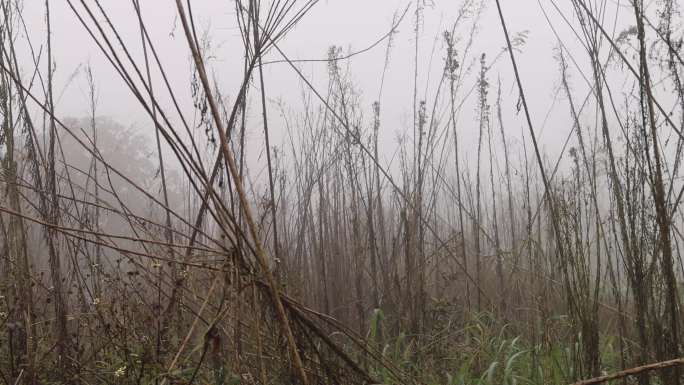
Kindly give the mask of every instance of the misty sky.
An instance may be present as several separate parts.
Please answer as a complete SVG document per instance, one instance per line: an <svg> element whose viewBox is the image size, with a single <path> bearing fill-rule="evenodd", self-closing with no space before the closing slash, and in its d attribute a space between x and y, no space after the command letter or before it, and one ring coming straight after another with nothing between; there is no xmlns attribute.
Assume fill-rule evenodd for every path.
<svg viewBox="0 0 684 385"><path fill-rule="evenodd" d="M414 2L389 0L320 1L285 39L280 46L291 59L324 59L331 44L353 52L366 48L389 31L394 15L410 7L395 36L382 97L383 129L381 134L386 148L395 147L397 135L411 126L414 60ZM558 42L542 11L542 5L567 48L576 55L579 64L586 67L587 59L577 42L577 38L553 5L558 5L568 19L574 20L568 1L504 0L502 4L510 33L514 35L527 31L526 43L517 54L534 124L548 153L556 154L570 129L568 108L556 91L559 83L559 66L553 55ZM92 66L99 95L98 114L110 116L126 125L132 125L152 136L152 124L94 44L70 8L66 0L51 0L53 48L56 65L57 115L83 117L89 112L84 66ZM199 28L211 38L210 68L224 95L233 101L241 76L243 55L232 1L194 0L192 4ZM168 0L142 1L144 19L177 95L190 117L192 109L190 90L191 66L186 42L176 18L175 2ZM437 1L427 5L419 43L419 98L431 103L442 72L445 50L441 32L452 27L461 3L457 1ZM461 98L474 86L482 52L491 60L499 54L505 44L494 1L488 1L466 64L474 63L472 74L465 79ZM265 74L275 138L282 128L278 123L275 101L282 101L292 112L301 109L303 85L286 63L266 65ZM387 43L383 42L373 49L349 60L354 80L369 118L371 105L378 97L380 81ZM502 79L503 107L507 128L516 139L525 128L522 114L516 114L517 93L508 55L502 55L489 72L491 104L495 101L497 77ZM138 25L130 0L103 0L103 4L138 62L142 63ZM45 38L44 1L25 1L24 15L36 51ZM466 141L475 138L477 127L475 116L477 95L473 91L464 103L459 123ZM326 63L306 63L299 66L319 90L327 87ZM614 27L617 34L630 22L627 4L623 0L610 2L606 11L606 25L612 25L616 10L625 13ZM457 27L458 51L465 49L472 22L471 18ZM573 85L578 101L583 100L588 89L580 74L573 73ZM259 125L256 131L260 129L257 107L249 113ZM282 59L274 50L267 59ZM161 88L160 77L155 73L155 87ZM510 142L519 154L520 147L513 138Z"/></svg>

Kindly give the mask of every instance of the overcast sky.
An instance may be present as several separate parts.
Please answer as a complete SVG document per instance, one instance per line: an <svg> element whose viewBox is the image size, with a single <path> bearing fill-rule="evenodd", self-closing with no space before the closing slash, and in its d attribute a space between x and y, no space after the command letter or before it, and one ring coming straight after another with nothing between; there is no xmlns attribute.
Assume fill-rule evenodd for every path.
<svg viewBox="0 0 684 385"><path fill-rule="evenodd" d="M411 126L415 40L413 31L415 2L391 0L330 0L319 2L285 39L280 46L291 59L325 58L329 46L336 45L352 52L366 48L388 32L395 14L409 9L395 37L381 102L383 107L383 143L388 149L395 145L397 134ZM534 124L548 152L557 153L570 128L567 103L561 98L554 98L559 81L558 63L554 58L554 49L559 42L541 10L546 11L563 44L575 54L580 65L586 65L586 54L579 50L578 40L553 4L558 5L567 18L576 25L567 0L503 0L502 4L509 30L514 35L527 31L526 43L517 54ZM126 125L133 125L151 135L152 126L142 110L99 51L65 0L50 0L53 24L53 49L56 66L57 113L61 116L84 116L88 114L87 87L83 70L85 65L92 65L99 94L98 114L110 116ZM193 8L199 28L209 36L212 44L210 67L224 95L233 101L241 76L243 56L235 16L233 1L192 0ZM175 2L171 0L142 0L143 18L183 107L191 112L190 83L190 63L187 46L176 18ZM419 99L432 100L441 75L445 50L441 33L455 22L461 1L437 1L425 7L419 47ZM377 100L386 47L384 42L373 49L349 60L354 80L369 115L371 103ZM501 76L504 114L511 136L519 137L524 127L523 114L515 114L518 97L508 56L503 55L489 72L489 79L492 85L490 104L494 104L497 78ZM302 84L287 64L266 65L265 75L271 110L275 108L273 100L281 100L292 110L301 109ZM487 1L470 56L475 61L484 52L490 60L498 55L505 44L494 1ZM142 63L138 25L130 0L102 0L103 4L138 62ZM46 30L44 20L45 4L41 0L25 1L25 12L30 38L38 50ZM473 92L464 104L460 122L467 142L475 137L477 125L474 121L477 99ZM612 0L607 3L605 24L612 27L616 11L623 13L615 27L618 34L630 21L624 0ZM307 63L299 65L317 88L326 89L326 63ZM472 20L468 20L457 27L458 51L465 49ZM579 74L573 74L573 86L582 101L588 89ZM464 93L475 85L477 65L473 74L464 81ZM269 59L280 59L276 52L271 52ZM155 75L155 87L160 88L160 79ZM282 128L274 124L275 137ZM511 145L517 148L516 140L512 138Z"/></svg>

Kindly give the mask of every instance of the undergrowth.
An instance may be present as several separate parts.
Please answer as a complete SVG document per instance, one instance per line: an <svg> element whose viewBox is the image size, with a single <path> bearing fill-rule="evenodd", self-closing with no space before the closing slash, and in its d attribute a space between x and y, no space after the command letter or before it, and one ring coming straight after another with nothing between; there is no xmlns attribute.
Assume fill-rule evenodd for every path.
<svg viewBox="0 0 684 385"><path fill-rule="evenodd" d="M576 356L580 353L580 341L564 343L533 342L510 324L500 324L488 313L471 314L462 327L456 328L448 324L425 335L415 337L400 332L397 337L389 338L383 333L384 317L382 311L375 310L368 335L368 343L380 349L382 356L395 366L413 374L425 384L469 385L568 384L577 380ZM601 336L601 359L604 374L619 369L619 354L611 336ZM385 384L392 384L391 378L384 367L374 369L374 374ZM568 323L556 326L570 328Z"/></svg>

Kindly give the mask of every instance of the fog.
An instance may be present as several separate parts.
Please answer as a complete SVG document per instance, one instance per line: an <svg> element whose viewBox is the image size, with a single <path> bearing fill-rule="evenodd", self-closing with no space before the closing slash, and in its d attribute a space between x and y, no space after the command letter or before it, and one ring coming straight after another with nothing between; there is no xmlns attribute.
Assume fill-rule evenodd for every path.
<svg viewBox="0 0 684 385"><path fill-rule="evenodd" d="M415 11L410 2L392 1L329 1L317 3L279 45L291 60L325 60L330 46L338 46L346 53L364 50L375 43L390 31L395 17L406 11L393 37L389 64L381 97L383 106L382 140L387 162L396 146L396 137L411 126L413 93L407 82L413 83L415 44ZM529 105L540 140L553 155L560 150L556 135L565 136L571 128L567 123L567 108L557 108L557 88L560 84L558 66L553 50L559 46L553 27L570 53L581 52L577 39L564 17L572 12L569 5L523 0L512 6L504 4L510 34L525 34L525 43L520 48L520 74L528 90ZM56 107L62 116L78 117L87 115L89 110L84 73L85 66L92 65L99 94L97 112L152 136L150 120L90 37L67 2L58 1L53 4L53 38L55 70L55 87L59 95ZM230 2L200 1L192 4L197 27L210 43L207 60L211 73L225 97L234 98L240 85L244 57L241 40L235 17L235 6ZM142 5L142 15L184 113L193 116L190 81L192 65L174 7L145 1ZM461 7L460 2L426 2L418 43L418 68L419 100L433 99L445 59L442 31L452 29ZM361 94L361 102L368 115L380 92L380 77L384 66L387 43L385 38L373 48L343 62L351 67L353 81ZM501 54L505 45L495 6L485 3L473 40L468 65L473 67L464 87L475 87L479 54L486 54L491 59ZM294 110L300 109L303 84L287 63L266 64L264 73L272 116L277 116L276 102L280 102ZM139 26L132 14L134 8L130 1L101 3L136 60L142 60ZM503 109L506 116L517 123L511 130L521 131L524 123L515 106L517 94L508 57L502 56L489 71L489 80L494 84L501 77L503 95L510 100ZM33 39L39 42L44 38L44 6L38 1L26 2L24 16ZM325 90L327 82L325 61L297 64L317 89ZM472 91L463 103L461 121L468 123L475 119L476 100ZM473 20L463 20L456 28L462 46L469 41ZM612 20L624 4L609 3L605 11L606 17ZM277 144L283 132L282 122L275 121L272 125ZM624 16L618 18L613 30L616 35L627 26ZM279 53L272 49L264 58L264 62L283 60ZM578 78L574 85L579 92L587 92L587 85ZM465 131L464 138L474 144L474 132ZM153 83L158 90L163 87L158 72ZM254 129L251 137L258 143L259 129ZM578 64L584 66L588 59L580 57ZM77 10L84 9L76 2L72 2ZM250 118L259 117L252 108Z"/></svg>
<svg viewBox="0 0 684 385"><path fill-rule="evenodd" d="M684 347L682 225L684 127L683 34L680 4L672 0L463 0L459 1L263 0L0 0L0 286L0 382L7 384L432 384L592 384L635 377L640 384L681 384Z"/></svg>

